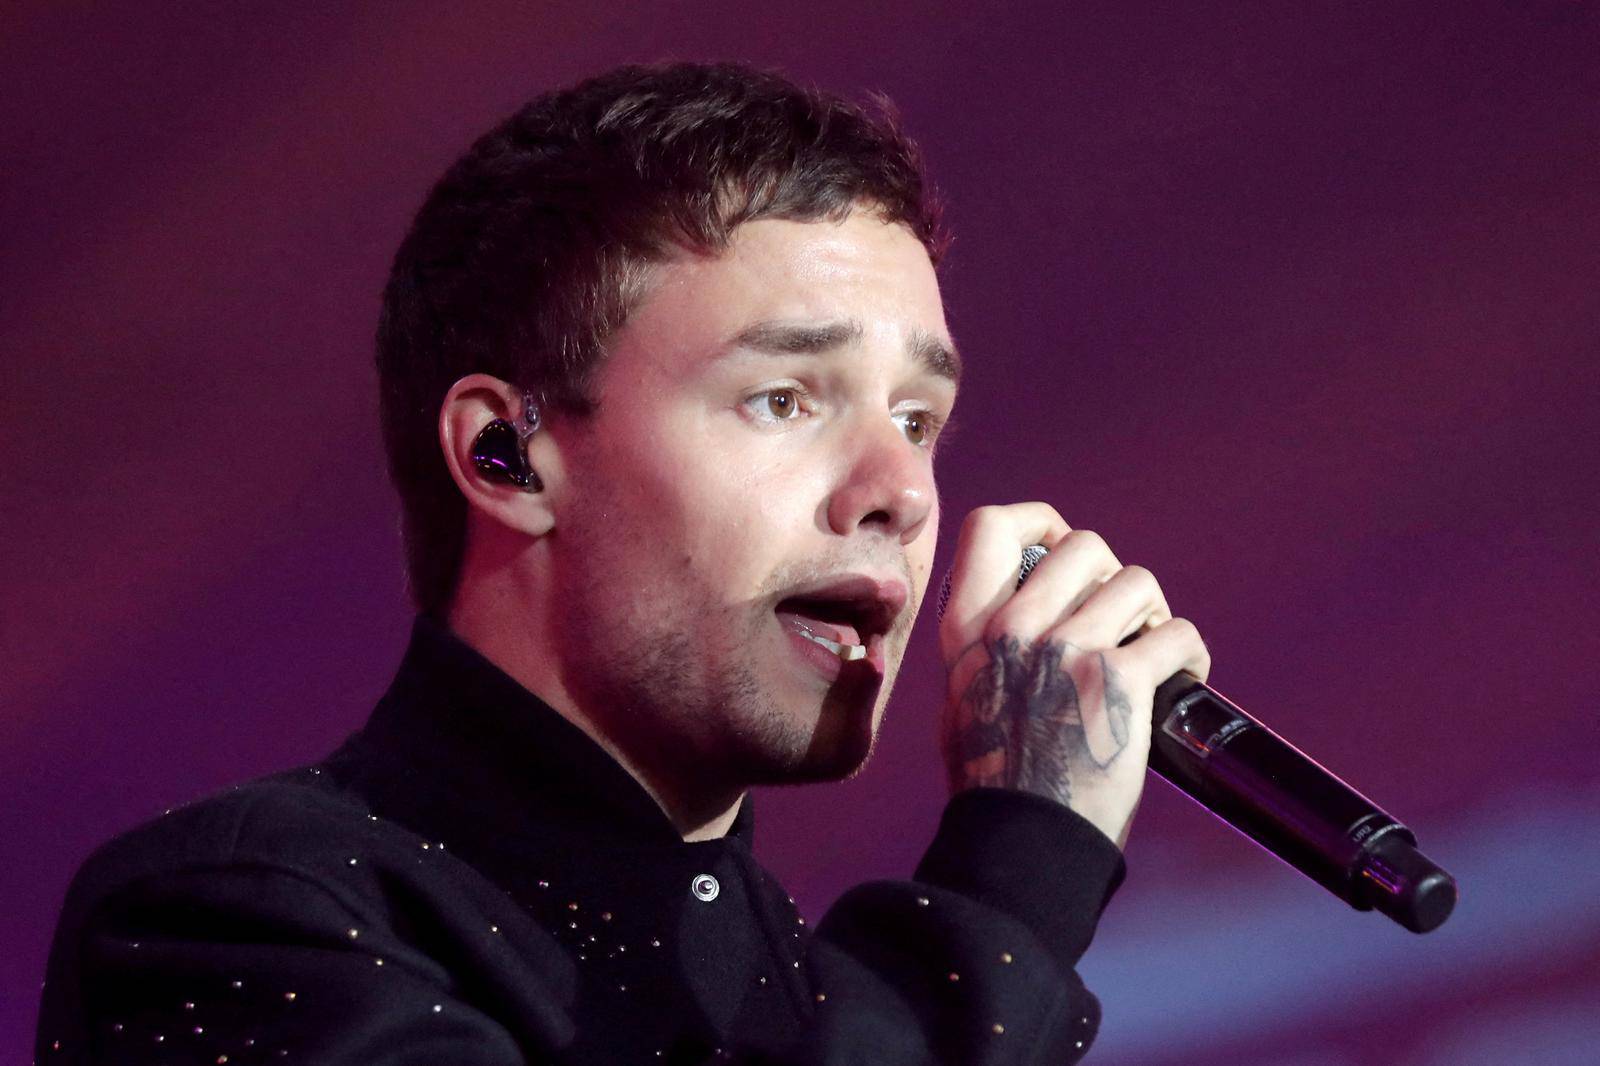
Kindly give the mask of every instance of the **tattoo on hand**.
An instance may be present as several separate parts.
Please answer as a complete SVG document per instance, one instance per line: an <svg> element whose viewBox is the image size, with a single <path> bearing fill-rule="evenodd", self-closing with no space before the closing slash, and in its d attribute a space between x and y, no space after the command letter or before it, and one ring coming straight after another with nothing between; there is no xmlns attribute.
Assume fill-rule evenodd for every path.
<svg viewBox="0 0 1600 1066"><path fill-rule="evenodd" d="M1105 761L1096 760L1098 766L1105 767L1128 744L1133 711L1127 695L1116 681L1116 676L1102 653L1097 653L1101 674L1104 679L1104 703L1115 748Z"/></svg>
<svg viewBox="0 0 1600 1066"><path fill-rule="evenodd" d="M1133 710L1130 700L1102 652L1086 658L1078 648L1064 642L1047 640L1027 646L1013 636L1003 636L988 645L989 661L973 676L958 704L959 721L946 758L953 787L980 786L1018 788L1069 803L1074 774L1082 775L1107 768L1128 744ZM1093 738L1084 731L1080 681L1091 689L1087 697L1100 696L1106 728ZM1073 654L1079 679L1061 665L1069 652Z"/></svg>

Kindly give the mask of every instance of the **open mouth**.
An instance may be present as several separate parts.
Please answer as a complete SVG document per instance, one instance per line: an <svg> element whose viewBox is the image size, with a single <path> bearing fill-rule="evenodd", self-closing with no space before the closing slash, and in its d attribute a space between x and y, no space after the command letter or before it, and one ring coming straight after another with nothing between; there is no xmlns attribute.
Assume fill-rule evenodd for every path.
<svg viewBox="0 0 1600 1066"><path fill-rule="evenodd" d="M802 636L824 648L844 661L854 661L864 658L868 652L861 637L861 620L844 605L827 601L810 601L799 599L792 599L781 602L777 609L778 616Z"/></svg>
<svg viewBox="0 0 1600 1066"><path fill-rule="evenodd" d="M867 659L882 673L885 639L906 604L908 590L900 582L876 580L862 576L846 576L829 584L806 589L779 602L774 610L784 627L805 641L827 652L836 662L849 663Z"/></svg>

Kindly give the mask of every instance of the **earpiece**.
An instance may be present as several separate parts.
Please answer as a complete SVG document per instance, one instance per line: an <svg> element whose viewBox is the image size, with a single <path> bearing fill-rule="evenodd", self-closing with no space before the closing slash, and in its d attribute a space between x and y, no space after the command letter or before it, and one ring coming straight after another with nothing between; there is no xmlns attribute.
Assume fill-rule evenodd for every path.
<svg viewBox="0 0 1600 1066"><path fill-rule="evenodd" d="M526 443L539 428L541 421L539 412L530 395L523 393L523 423L526 428L520 431L505 419L495 419L485 426L474 440L471 457L473 464L478 471L488 477L508 480L525 491L538 492L543 490L542 482L527 460Z"/></svg>

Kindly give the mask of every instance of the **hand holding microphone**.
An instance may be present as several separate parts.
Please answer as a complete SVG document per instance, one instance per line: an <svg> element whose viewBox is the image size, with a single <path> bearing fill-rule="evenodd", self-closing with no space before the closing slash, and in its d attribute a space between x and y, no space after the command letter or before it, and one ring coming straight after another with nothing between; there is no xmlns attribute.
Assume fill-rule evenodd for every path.
<svg viewBox="0 0 1600 1066"><path fill-rule="evenodd" d="M1457 898L1455 879L1421 853L1410 830L1206 684L1210 659L1192 624L1171 617L1152 577L1140 567L1121 567L1096 534L1070 531L1054 510L1041 503L975 510L963 527L956 562L940 596L941 644L950 681L942 734L952 789L989 785L1034 791L1065 802L1123 846L1140 793L1144 763L1210 811L1357 909L1377 909L1413 932L1427 932L1446 921Z"/></svg>
<svg viewBox="0 0 1600 1066"><path fill-rule="evenodd" d="M949 680L941 738L952 792L975 786L1014 788L1055 799L1072 808L1122 846L1144 785L1154 689L1181 669L1202 680L1209 673L1210 658L1193 624L1172 617L1155 577L1142 567L1123 567L1098 534L1071 530L1054 509L1041 502L975 509L963 524L939 638ZM1051 549L1018 589L1018 562L1024 547L1039 544Z"/></svg>

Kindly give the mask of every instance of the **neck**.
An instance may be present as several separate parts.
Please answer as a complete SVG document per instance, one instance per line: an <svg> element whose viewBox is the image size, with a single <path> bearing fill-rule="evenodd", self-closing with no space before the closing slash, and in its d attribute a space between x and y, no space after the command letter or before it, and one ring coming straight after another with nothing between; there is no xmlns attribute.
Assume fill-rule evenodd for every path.
<svg viewBox="0 0 1600 1066"><path fill-rule="evenodd" d="M724 837L735 821L745 789L692 787L686 782L705 778L692 767L662 766L631 751L632 746L605 725L607 718L584 709L563 680L559 665L552 656L544 619L522 597L501 591L485 594L478 585L464 580L446 616L446 624L458 637L595 741L647 791L686 842Z"/></svg>

